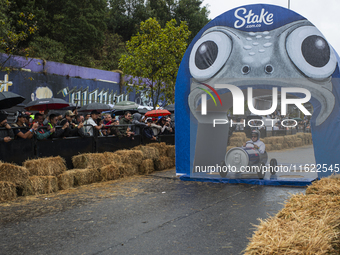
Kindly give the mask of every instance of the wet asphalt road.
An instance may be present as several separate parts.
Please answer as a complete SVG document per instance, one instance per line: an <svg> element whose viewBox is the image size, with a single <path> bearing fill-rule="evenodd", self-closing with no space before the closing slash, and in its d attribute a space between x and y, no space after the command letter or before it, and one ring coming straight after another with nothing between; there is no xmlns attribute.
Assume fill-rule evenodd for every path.
<svg viewBox="0 0 340 255"><path fill-rule="evenodd" d="M175 171L161 171L151 176L140 176L104 183L90 185L77 188L70 191L63 191L50 195L22 198L10 203L0 205L0 254L240 254L247 244L254 230L253 224L259 224L258 218L266 219L269 215L273 215L283 207L282 203L293 193L304 192L304 188L277 187L242 185L232 185L212 183L186 182L173 178Z"/></svg>

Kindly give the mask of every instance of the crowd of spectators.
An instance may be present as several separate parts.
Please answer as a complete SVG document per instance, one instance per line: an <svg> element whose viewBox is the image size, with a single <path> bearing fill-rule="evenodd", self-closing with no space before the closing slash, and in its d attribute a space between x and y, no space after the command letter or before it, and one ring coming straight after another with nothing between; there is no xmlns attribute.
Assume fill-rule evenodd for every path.
<svg viewBox="0 0 340 255"><path fill-rule="evenodd" d="M8 114L4 111L0 111L0 142L9 142L13 139L31 139L34 137L38 140L43 140L47 139L71 137L85 137L97 135L100 136L116 136L120 138L127 137L134 139L135 135L142 135L147 140L153 140L157 141L159 135L174 134L174 124L171 120L170 116L165 116L157 118L147 118L139 113L132 114L127 110L123 116L115 116L111 113L102 114L94 109L90 114L79 114L75 111L67 110L63 115L56 112L49 115L47 111L43 114L39 112L33 115L27 112L17 112L15 122L10 124L7 120Z"/></svg>

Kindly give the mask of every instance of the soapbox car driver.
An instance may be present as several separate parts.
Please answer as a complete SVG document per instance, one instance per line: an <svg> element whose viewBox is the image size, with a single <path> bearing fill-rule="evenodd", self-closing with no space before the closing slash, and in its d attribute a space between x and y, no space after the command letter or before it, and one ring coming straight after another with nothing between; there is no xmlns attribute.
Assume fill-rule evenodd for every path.
<svg viewBox="0 0 340 255"><path fill-rule="evenodd" d="M253 130L251 134L251 140L243 144L243 147L252 148L254 148L258 150L261 154L265 152L265 144L261 141L260 140L260 132L257 130Z"/></svg>

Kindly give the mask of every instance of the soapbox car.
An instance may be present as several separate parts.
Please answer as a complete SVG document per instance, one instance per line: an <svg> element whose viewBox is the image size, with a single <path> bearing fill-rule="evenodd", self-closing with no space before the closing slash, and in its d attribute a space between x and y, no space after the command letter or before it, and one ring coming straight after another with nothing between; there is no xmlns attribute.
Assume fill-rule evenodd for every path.
<svg viewBox="0 0 340 255"><path fill-rule="evenodd" d="M243 147L236 147L229 150L226 154L224 161L221 162L221 166L220 175L223 178L227 176L228 172L245 173L257 173L258 179L263 179L265 175L264 166L267 166L267 162L268 158L267 152L261 153L255 148ZM270 161L269 168L271 175L275 174L275 168L277 165L277 160L273 158ZM248 141L247 144L252 142Z"/></svg>

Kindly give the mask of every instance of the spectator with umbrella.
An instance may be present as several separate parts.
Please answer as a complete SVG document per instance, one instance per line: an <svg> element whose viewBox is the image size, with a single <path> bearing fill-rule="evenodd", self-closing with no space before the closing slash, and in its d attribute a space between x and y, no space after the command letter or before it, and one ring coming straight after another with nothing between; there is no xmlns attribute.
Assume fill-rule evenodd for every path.
<svg viewBox="0 0 340 255"><path fill-rule="evenodd" d="M11 127L7 122L7 116L8 116L7 112L3 111L0 111L0 127L2 127L2 129L0 129L0 142L10 142L13 138L14 140L14 135L13 131Z"/></svg>
<svg viewBox="0 0 340 255"><path fill-rule="evenodd" d="M35 135L33 134L37 131L38 125L38 123L33 124L31 128L28 127L28 125L26 125L28 115L22 112L18 112L17 115L17 119L16 123L12 124L12 127L16 127L13 130L15 137L15 139L30 139Z"/></svg>

